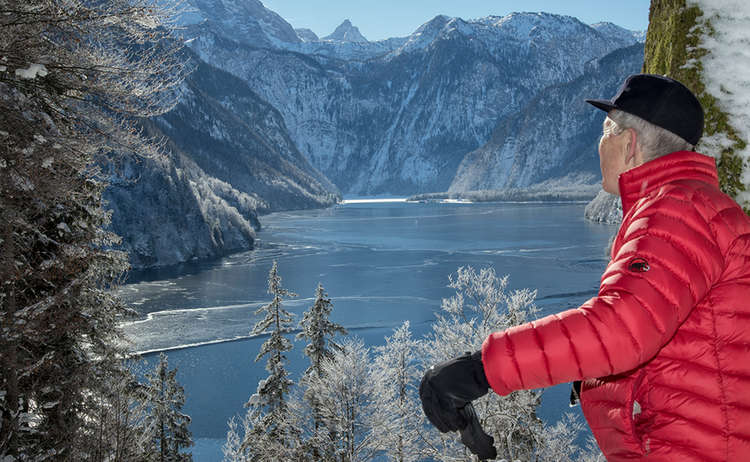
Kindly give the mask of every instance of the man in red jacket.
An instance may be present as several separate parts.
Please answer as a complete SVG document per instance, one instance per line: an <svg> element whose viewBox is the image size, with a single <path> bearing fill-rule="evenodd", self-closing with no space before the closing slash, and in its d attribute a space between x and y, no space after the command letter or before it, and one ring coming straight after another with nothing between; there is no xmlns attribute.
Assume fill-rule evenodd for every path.
<svg viewBox="0 0 750 462"><path fill-rule="evenodd" d="M691 151L702 135L703 112L696 97L680 83L663 76L640 74L629 76L612 100L586 100L607 113L599 146L603 189L622 198L623 220L612 247L610 261L602 277L598 295L581 306L488 336L480 351L429 368L419 388L424 410L431 422L443 432L461 430L467 426L465 406L491 389L503 396L515 390L541 388L564 382L581 381L580 397L583 413L608 461L750 462L750 219L732 199L720 191L714 159Z"/></svg>

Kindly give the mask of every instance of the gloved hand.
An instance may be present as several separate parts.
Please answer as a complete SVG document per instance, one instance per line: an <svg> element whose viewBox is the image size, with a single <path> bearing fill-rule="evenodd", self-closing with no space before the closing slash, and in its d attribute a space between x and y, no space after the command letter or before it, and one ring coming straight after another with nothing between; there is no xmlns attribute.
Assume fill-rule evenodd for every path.
<svg viewBox="0 0 750 462"><path fill-rule="evenodd" d="M469 423L465 414L460 411L472 401L485 395L489 389L489 385L485 375L481 358L481 350L472 354L467 353L455 359L438 364L427 370L420 384L419 393L423 409L430 422L441 432L458 431L463 430Z"/></svg>
<svg viewBox="0 0 750 462"><path fill-rule="evenodd" d="M477 415L472 404L469 403L459 411L468 420L468 425L460 431L461 441L473 454L477 455L480 460L491 460L497 458L497 452L494 446L494 438L486 433L482 429Z"/></svg>

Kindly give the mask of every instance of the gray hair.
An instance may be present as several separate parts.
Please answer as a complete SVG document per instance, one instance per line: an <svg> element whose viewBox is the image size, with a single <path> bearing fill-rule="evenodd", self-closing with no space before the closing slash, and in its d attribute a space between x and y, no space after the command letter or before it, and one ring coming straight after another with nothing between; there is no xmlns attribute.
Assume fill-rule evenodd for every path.
<svg viewBox="0 0 750 462"><path fill-rule="evenodd" d="M649 161L670 153L683 150L693 150L694 146L679 136L667 130L657 126L637 116L617 109L609 111L608 116L613 122L612 133L617 135L630 128L635 130L637 134L637 144L644 157L644 161Z"/></svg>

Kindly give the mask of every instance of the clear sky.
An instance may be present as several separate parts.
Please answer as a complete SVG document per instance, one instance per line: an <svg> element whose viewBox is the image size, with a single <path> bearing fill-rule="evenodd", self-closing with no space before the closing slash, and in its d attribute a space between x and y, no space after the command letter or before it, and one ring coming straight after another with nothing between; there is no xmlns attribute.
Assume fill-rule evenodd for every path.
<svg viewBox="0 0 750 462"><path fill-rule="evenodd" d="M276 12L295 28L308 28L321 37L328 35L345 19L349 19L368 40L374 41L392 37L401 37L409 35L421 25L439 14L467 19L472 19L491 15L502 16L512 12L546 12L573 16L588 24L607 21L632 30L647 30L650 0L420 0L261 0L266 7Z"/></svg>

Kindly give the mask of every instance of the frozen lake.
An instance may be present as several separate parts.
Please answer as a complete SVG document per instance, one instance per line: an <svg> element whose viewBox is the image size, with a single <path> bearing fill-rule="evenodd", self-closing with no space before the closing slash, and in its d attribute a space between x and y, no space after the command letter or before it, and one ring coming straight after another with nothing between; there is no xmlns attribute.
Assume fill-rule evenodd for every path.
<svg viewBox="0 0 750 462"><path fill-rule="evenodd" d="M447 279L459 266L494 267L498 275L510 274L510 289L529 288L538 290L537 304L545 314L576 306L596 294L600 276L607 262L603 251L616 226L590 223L583 219L584 203L488 203L478 204L357 201L322 210L277 213L260 218L265 228L259 233L256 250L232 255L212 262L188 264L175 268L132 274L134 282L123 287L121 296L142 314L143 319L124 325L136 352L168 351L170 367L178 366L178 378L186 390L186 411L193 419L191 429L198 444L193 455L196 462L219 461L228 418L244 413L243 405L255 390L258 380L266 376L264 361L253 363L263 339L248 336L256 320L253 311L269 301L266 278L273 261L277 260L284 287L300 295L283 305L299 318L311 306L318 281L323 284L334 304L331 318L371 345L380 345L404 321L409 319L415 338L427 332L443 298L453 295ZM546 390L541 418L552 421L567 410L568 387L563 385ZM288 358L295 379L307 364L298 342Z"/></svg>

